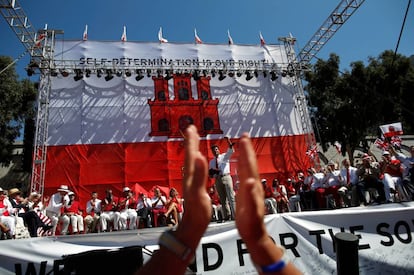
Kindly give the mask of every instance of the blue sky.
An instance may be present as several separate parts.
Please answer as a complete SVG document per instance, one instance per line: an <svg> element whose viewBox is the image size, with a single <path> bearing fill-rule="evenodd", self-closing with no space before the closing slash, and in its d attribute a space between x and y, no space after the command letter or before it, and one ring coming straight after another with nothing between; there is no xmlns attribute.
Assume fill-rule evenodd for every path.
<svg viewBox="0 0 414 275"><path fill-rule="evenodd" d="M259 44L259 30L268 44L279 44L277 37L288 36L291 32L297 39L297 52L303 47L323 23L340 1L336 0L257 0L253 1L237 0L184 0L168 1L156 0L148 1L130 0L118 1L74 0L70 1L56 0L44 0L40 1L20 0L20 3L35 29L41 29L47 24L49 29L64 29L64 40L81 39L86 23L88 27L89 40L120 40L124 24L127 28L127 41L157 41L158 28L163 27L164 37L171 42L194 42L194 27L202 40L207 43L227 43L227 30L229 30L235 44ZM376 57L385 50L395 50L407 5L409 0L367 0L322 49L317 56L323 59L328 58L330 53L336 53L341 57L341 69L348 69L351 62L360 60L366 62L369 57ZM16 58L25 50L4 19L0 19L0 54ZM411 4L404 31L397 52L407 56L414 54L414 4ZM18 74L22 77L27 77L24 68L30 61L27 56L17 63Z"/></svg>

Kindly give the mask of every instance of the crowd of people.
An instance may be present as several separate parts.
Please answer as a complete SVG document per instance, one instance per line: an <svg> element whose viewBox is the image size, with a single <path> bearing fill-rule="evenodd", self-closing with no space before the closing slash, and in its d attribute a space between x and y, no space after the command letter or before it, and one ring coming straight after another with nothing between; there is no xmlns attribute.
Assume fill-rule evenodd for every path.
<svg viewBox="0 0 414 275"><path fill-rule="evenodd" d="M167 226L174 226L179 223L183 210L183 201L175 188L171 188L168 195L164 194L158 186L153 189L154 197L148 198L146 193L140 193L137 198L129 187L123 187L122 195L118 197L113 194L112 189L106 189L104 198L100 199L98 193L93 191L85 206L81 205L74 192L70 190L67 185L61 185L53 195L42 197L37 192L33 192L26 198L22 197L22 192L16 188L8 190L0 189L0 227L3 239L9 239L16 238L15 226L19 218L23 219L23 223L27 228L31 237L51 235L71 235L136 229L140 227Z"/></svg>
<svg viewBox="0 0 414 275"><path fill-rule="evenodd" d="M16 219L22 219L31 237L104 232L163 226L177 226L180 222L184 209L184 201L175 188L170 188L168 195L157 186L153 187L153 194L150 198L146 193L134 194L130 187L123 187L122 195L118 197L113 194L112 189L107 189L103 198L96 192L92 192L86 205L81 205L77 199L76 194L65 185L61 185L56 192L49 197L34 192L25 198L19 189L4 190L0 187L0 226L2 239L15 238ZM312 167L304 171L298 171L296 175L282 179L274 178L270 180L262 177L261 182L263 189L266 214L331 209L364 205L408 201L413 200L414 188L413 176L414 146L410 147L411 156L406 156L391 147L384 151L380 160L369 154L364 154L356 167L352 166L349 159L343 159L341 163L331 161L317 170ZM225 138L228 145L226 152L222 153L216 144L211 147L214 158L209 161L208 170L209 176L215 183L207 188L212 208L211 222L223 222L235 219L236 207L235 199L238 191L239 182L234 183L230 171L230 158L234 151L233 145L229 138Z"/></svg>

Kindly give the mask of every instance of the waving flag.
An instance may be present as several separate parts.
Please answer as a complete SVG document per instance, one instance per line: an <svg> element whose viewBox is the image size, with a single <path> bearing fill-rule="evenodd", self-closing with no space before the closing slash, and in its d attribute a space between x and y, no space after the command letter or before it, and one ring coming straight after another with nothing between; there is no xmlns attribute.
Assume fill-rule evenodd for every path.
<svg viewBox="0 0 414 275"><path fill-rule="evenodd" d="M121 37L121 41L124 42L128 41L127 40L126 30L126 26L123 27L123 32Z"/></svg>
<svg viewBox="0 0 414 275"><path fill-rule="evenodd" d="M228 32L228 44L231 45L233 44L233 40L230 34L229 29Z"/></svg>
<svg viewBox="0 0 414 275"><path fill-rule="evenodd" d="M394 123L383 125L381 125L380 128L384 136L384 137L388 137L399 136L403 134L403 131L401 122L396 122L398 123Z"/></svg>
<svg viewBox="0 0 414 275"><path fill-rule="evenodd" d="M388 146L388 143L382 139L378 138L377 138L374 143L374 145L378 148L382 150L386 150Z"/></svg>
<svg viewBox="0 0 414 275"><path fill-rule="evenodd" d="M310 157L311 159L315 159L316 155L318 154L318 150L316 145L313 146L309 149L306 151L306 155Z"/></svg>
<svg viewBox="0 0 414 275"><path fill-rule="evenodd" d="M88 25L85 25L85 29L83 33L83 41L87 41L88 39Z"/></svg>
<svg viewBox="0 0 414 275"><path fill-rule="evenodd" d="M202 44L203 42L202 41L197 34L197 32L195 28L194 30L195 40L196 44Z"/></svg>
<svg viewBox="0 0 414 275"><path fill-rule="evenodd" d="M35 39L35 43L36 47L40 47L42 42L45 38L46 37L45 33L40 33L36 40Z"/></svg>
<svg viewBox="0 0 414 275"><path fill-rule="evenodd" d="M393 136L392 138L391 136L391 140L390 143L396 148L400 149L401 147L402 140L401 137L397 136Z"/></svg>
<svg viewBox="0 0 414 275"><path fill-rule="evenodd" d="M158 39L160 43L167 43L168 41L167 39L163 38L162 30L161 26L158 33Z"/></svg>
<svg viewBox="0 0 414 275"><path fill-rule="evenodd" d="M266 43L263 37L261 32L259 32L260 42L261 46L264 46Z"/></svg>
<svg viewBox="0 0 414 275"><path fill-rule="evenodd" d="M335 141L334 145L338 153L341 154L341 150L342 146L338 141Z"/></svg>

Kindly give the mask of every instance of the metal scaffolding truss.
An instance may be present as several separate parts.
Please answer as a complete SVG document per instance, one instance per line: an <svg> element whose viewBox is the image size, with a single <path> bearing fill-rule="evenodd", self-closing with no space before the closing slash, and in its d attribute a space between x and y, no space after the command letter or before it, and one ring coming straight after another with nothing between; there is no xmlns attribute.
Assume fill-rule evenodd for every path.
<svg viewBox="0 0 414 275"><path fill-rule="evenodd" d="M317 54L320 50L338 30L354 13L364 2L366 0L342 0L308 42L301 50L298 55L298 62L296 67L298 67L302 70L306 70L309 66L310 62Z"/></svg>

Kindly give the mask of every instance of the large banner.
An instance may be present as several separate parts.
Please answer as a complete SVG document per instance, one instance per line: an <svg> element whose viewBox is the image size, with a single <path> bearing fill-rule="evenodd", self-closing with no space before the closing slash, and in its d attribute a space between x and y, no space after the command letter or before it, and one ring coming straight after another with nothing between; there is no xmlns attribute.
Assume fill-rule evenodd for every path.
<svg viewBox="0 0 414 275"><path fill-rule="evenodd" d="M305 154L307 147L306 139L310 133L304 131L303 116L297 108L297 93L288 74L283 77L280 73L287 61L284 47L277 45L261 46L152 43L79 41L58 41L55 47L55 64L60 69L58 74L51 76L51 88L49 104L47 151L45 182L46 193L53 193L60 184L67 184L85 201L91 191L98 191L102 196L106 188L113 188L116 195L125 186L139 184L149 192L154 185L180 187L184 155L182 132L188 124L196 124L202 137L201 151L211 159L210 147L214 144L222 145L222 151L228 150L222 137L229 136L236 145L231 165L231 174L237 182L237 141L243 132L249 132L252 137L260 165L261 176L271 181L275 176L281 179L292 176L299 170L303 170L310 166L309 157ZM198 72L181 69L189 66L204 68ZM271 78L271 72L278 74L278 78ZM83 77L76 78L76 72L81 72Z"/></svg>
<svg viewBox="0 0 414 275"><path fill-rule="evenodd" d="M270 235L277 243L285 246L290 259L305 274L336 274L336 260L334 234L341 232L354 233L359 239L359 264L360 274L414 274L414 202L381 205L334 210L277 214L265 216L266 226ZM63 236L1 241L0 260L0 274L15 274L16 270L33 272L29 274L52 274L53 266L61 260L63 255L71 255L91 250L106 249L116 249L122 247L143 246L144 261L148 260L152 252L158 248L157 244L159 236L166 228L164 227L121 232L91 234L71 236ZM189 267L189 274L257 274L245 246L240 238L233 222L228 222L221 224L211 223L196 251L195 263ZM108 265L117 264L108 261Z"/></svg>

